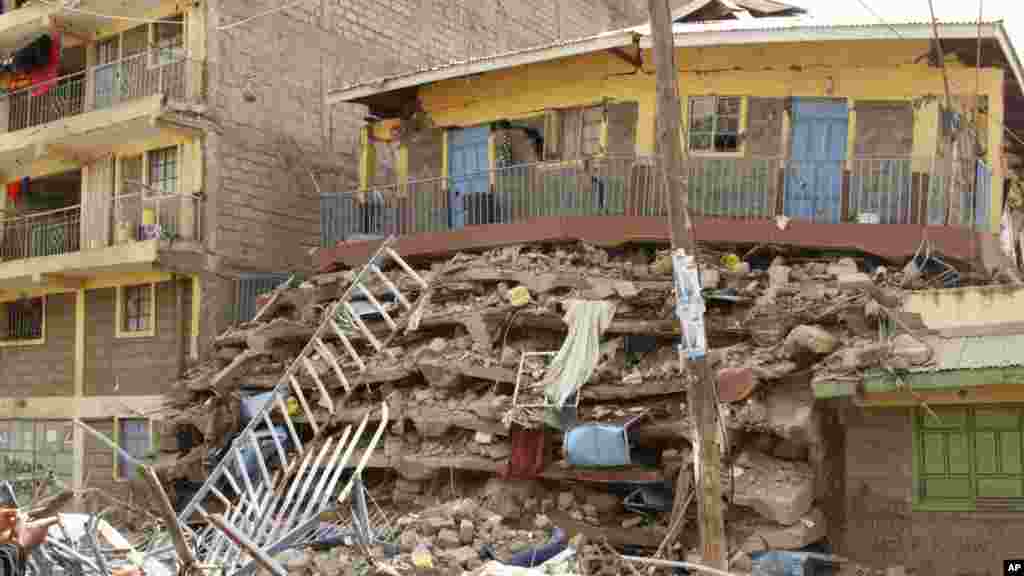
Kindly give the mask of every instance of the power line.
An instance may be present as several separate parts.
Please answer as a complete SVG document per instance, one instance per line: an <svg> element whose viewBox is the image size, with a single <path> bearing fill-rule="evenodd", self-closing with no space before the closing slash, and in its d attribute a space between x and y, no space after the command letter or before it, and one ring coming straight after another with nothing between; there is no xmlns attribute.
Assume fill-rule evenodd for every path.
<svg viewBox="0 0 1024 576"><path fill-rule="evenodd" d="M219 26L215 29L219 31L225 31L245 24L249 22L299 5L308 1L306 0L297 0L297 1L265 11L249 17L244 18L235 22L228 24Z"/></svg>
<svg viewBox="0 0 1024 576"><path fill-rule="evenodd" d="M886 20L867 4L866 0L858 0L861 6L863 7L877 19L891 30L900 38L903 39L902 35L897 28L888 22Z"/></svg>

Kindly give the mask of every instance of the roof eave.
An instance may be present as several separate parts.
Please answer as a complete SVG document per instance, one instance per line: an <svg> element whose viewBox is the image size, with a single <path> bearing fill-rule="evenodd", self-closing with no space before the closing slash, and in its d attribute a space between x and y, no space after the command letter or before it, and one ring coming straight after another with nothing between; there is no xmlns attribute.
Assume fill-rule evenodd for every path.
<svg viewBox="0 0 1024 576"><path fill-rule="evenodd" d="M423 71L331 91L326 99L329 105L365 100L374 96L407 88L417 87L452 79L506 69L531 64L546 62L568 57L598 52L615 48L622 48L632 45L637 34L631 30L623 30L589 39L581 42L513 53L507 55L460 63L440 69Z"/></svg>
<svg viewBox="0 0 1024 576"><path fill-rule="evenodd" d="M1002 22L994 24L994 34L998 42L1006 57L1019 88L1024 92L1024 68L1022 68L1020 59L1013 45L1010 41L1008 35Z"/></svg>
<svg viewBox="0 0 1024 576"><path fill-rule="evenodd" d="M884 39L913 40L930 40L933 35L932 27L927 24L898 25L893 25L900 33L900 38L894 38L893 30L887 27L873 26L796 27L788 29L775 29L682 31L674 33L674 43L676 47L689 47L710 46L722 44L735 45L853 40L880 40ZM941 38L976 38L978 33L978 24L939 24ZM1002 27L1000 23L987 23L982 26L988 29L987 37L997 36ZM643 36L639 46L644 49L650 49L654 45L650 36Z"/></svg>

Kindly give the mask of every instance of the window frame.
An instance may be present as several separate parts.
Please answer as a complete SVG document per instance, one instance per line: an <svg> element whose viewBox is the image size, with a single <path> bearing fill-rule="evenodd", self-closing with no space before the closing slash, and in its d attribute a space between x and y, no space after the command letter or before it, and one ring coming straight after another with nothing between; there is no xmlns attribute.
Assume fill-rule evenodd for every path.
<svg viewBox="0 0 1024 576"><path fill-rule="evenodd" d="M1024 405L1016 404L973 404L944 406L936 408L963 409L966 415L963 426L958 428L964 434L967 463L968 496L964 498L948 497L939 497L927 498L923 493L923 482L928 475L924 471L924 432L931 431L953 430L957 428L926 427L923 423L925 418L929 417L928 411L922 408L912 409L912 509L916 511L929 512L980 512L1009 513L1024 512L1024 454L1018 454L1020 471L1012 474L979 473L977 461L978 432L992 432L996 429L989 427L979 429L976 420L977 410L996 409L1009 409L1017 412L1017 429L1002 429L1002 431L1016 432L1019 451L1024 452ZM978 481L980 475L992 478L999 476L1009 476L1022 483L1022 497L992 497L996 499L1003 499L1008 502L1005 507L978 509Z"/></svg>
<svg viewBox="0 0 1024 576"><path fill-rule="evenodd" d="M19 347L44 345L46 341L47 295L42 295L29 298L29 300L41 300L40 327L40 338L6 339L0 339L0 348L11 347ZM0 313L5 314L10 314L8 306L18 303L18 300L13 300L0 303Z"/></svg>
<svg viewBox="0 0 1024 576"><path fill-rule="evenodd" d="M74 447L66 444L63 435L75 425L69 420L51 419L4 418L0 420L0 431L5 436L6 442L0 444L0 474L12 479L9 469L11 459L28 465L32 472L23 473L38 479L39 472L51 472L68 483L74 473ZM30 431L31 437L26 440L23 435L26 430ZM61 470L62 465L66 468L67 473ZM15 475L14 480L23 481L26 479L18 479Z"/></svg>
<svg viewBox="0 0 1024 576"><path fill-rule="evenodd" d="M114 424L115 444L141 462L151 460L156 447L153 420L145 418L128 418L114 417ZM123 428L125 424L141 424L145 429L145 441L146 446L144 454L133 454L130 446L123 445L125 433ZM126 470L131 469L137 473L137 468L126 466L122 461L122 456L120 452L114 450L114 457L113 478L115 482L130 482L137 478L133 475L125 476Z"/></svg>
<svg viewBox="0 0 1024 576"><path fill-rule="evenodd" d="M116 287L116 311L115 315L116 327L115 336L122 339L133 338L143 338L156 337L156 326L157 292L155 283L137 284L120 286ZM148 324L146 330L131 330L126 327L128 298L127 289L148 289L149 294Z"/></svg>
<svg viewBox="0 0 1024 576"><path fill-rule="evenodd" d="M150 47L147 63L150 69L157 69L186 60L185 46L187 39L187 20L184 14L175 14L161 19L161 22L152 22L147 24L148 28L147 34ZM159 31L161 25L172 25L181 31L180 36L172 36L161 39ZM171 41L178 37L177 45L170 42L164 45L165 41ZM170 58L165 58L164 54L170 54Z"/></svg>
<svg viewBox="0 0 1024 576"><path fill-rule="evenodd" d="M704 95L691 95L687 97L685 114L686 124L685 139L684 144L688 153L693 156L704 157L720 157L727 158L745 156L745 125L747 121L747 96L736 95L702 94ZM718 111L718 107L720 99L737 99L739 105L736 116L737 124L736 138L737 142L736 149L731 151L721 151L715 150L715 140L718 133L718 122L721 115ZM710 134L710 149L694 149L692 145L694 132L693 127L693 117L694 101L704 99L711 99L713 104L712 123L712 129L710 133L702 132L698 134Z"/></svg>

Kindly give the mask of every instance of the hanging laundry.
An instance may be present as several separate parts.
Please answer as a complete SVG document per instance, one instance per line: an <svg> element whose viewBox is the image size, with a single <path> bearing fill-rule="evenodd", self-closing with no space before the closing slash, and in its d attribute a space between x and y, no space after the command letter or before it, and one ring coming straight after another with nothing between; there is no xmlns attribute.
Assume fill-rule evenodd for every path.
<svg viewBox="0 0 1024 576"><path fill-rule="evenodd" d="M47 66L50 62L51 52L53 41L49 34L42 36L35 40L25 47L15 53L13 60L14 71L27 73L39 68Z"/></svg>
<svg viewBox="0 0 1024 576"><path fill-rule="evenodd" d="M56 85L56 80L59 74L61 47L61 36L59 32L54 32L51 42L48 63L44 66L36 69L31 72L32 84L37 86L32 91L32 96L40 96L44 94Z"/></svg>
<svg viewBox="0 0 1024 576"><path fill-rule="evenodd" d="M12 204L17 204L20 193L21 187L21 181L15 181L7 183L7 190L6 188L8 202Z"/></svg>
<svg viewBox="0 0 1024 576"><path fill-rule="evenodd" d="M30 189L30 178L26 176L22 178L20 182L21 186L20 187L20 191L21 195L27 197L31 194Z"/></svg>

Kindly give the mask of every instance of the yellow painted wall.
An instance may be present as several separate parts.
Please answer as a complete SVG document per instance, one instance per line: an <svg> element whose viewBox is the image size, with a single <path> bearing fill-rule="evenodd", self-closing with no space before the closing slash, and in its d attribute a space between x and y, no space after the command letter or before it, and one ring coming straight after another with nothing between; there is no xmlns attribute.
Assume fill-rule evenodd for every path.
<svg viewBox="0 0 1024 576"><path fill-rule="evenodd" d="M1024 288L993 286L921 291L908 294L904 302L904 311L921 314L923 322L930 328L939 329L960 326L969 326L1011 322L1024 322Z"/></svg>
<svg viewBox="0 0 1024 576"><path fill-rule="evenodd" d="M679 88L684 107L689 96L716 94L774 97L837 97L851 100L910 100L931 95L944 95L942 72L917 61L930 50L928 41L846 41L814 44L805 43L677 49L676 62L679 69ZM515 119L538 115L547 109L580 106L604 99L639 102L636 149L639 154L654 153L656 96L651 52L644 52L645 69L635 70L630 64L610 54L602 53L531 65L432 84L419 89L420 104L438 127L472 126L501 119ZM938 102L927 104L915 113L914 154L931 158L936 148ZM989 97L991 123L1002 122L1003 71L987 68L981 72L981 92ZM948 70L953 94L974 94L977 78L975 69L953 65ZM1003 169L997 164L993 177L992 230L998 230ZM1001 150L1002 130L988 130L991 149Z"/></svg>

